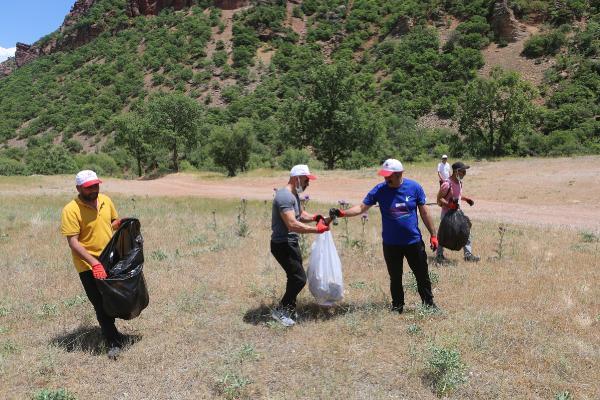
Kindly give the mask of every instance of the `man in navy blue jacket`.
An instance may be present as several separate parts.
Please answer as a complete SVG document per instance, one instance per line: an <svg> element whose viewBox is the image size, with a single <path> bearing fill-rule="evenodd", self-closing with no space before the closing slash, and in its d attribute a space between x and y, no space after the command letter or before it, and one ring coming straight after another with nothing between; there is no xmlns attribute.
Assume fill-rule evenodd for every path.
<svg viewBox="0 0 600 400"><path fill-rule="evenodd" d="M417 208L424 223L430 234L430 245L433 250L437 249L438 243L435 227L427 211L426 198L424 191L420 184L415 181L401 177L404 170L400 161L393 159L387 159L377 174L384 177L385 181L375 186L366 196L361 205L356 205L346 210L335 209L337 217L353 217L367 212L370 207L378 203L382 217L382 228L383 250L385 260L390 277L390 287L392 299L392 309L402 314L404 303L404 293L402 285L403 259L406 258L409 265L415 276L418 289L423 305L437 308L434 302L428 270L427 256L424 243L418 225Z"/></svg>

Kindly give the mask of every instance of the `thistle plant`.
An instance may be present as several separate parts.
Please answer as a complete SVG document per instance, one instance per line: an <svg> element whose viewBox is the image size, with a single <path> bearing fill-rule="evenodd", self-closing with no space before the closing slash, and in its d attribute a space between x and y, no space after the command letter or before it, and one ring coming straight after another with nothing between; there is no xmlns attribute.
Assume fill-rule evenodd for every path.
<svg viewBox="0 0 600 400"><path fill-rule="evenodd" d="M345 245L350 247L351 241L349 230L348 219L344 217L344 235L342 235L345 239ZM350 206L350 204L344 200L339 200L338 202L339 208L343 210L347 210Z"/></svg>
<svg viewBox="0 0 600 400"><path fill-rule="evenodd" d="M247 200L243 197L238 208L237 223L236 235L240 237L245 237L249 236L250 232L249 225L247 221Z"/></svg>
<svg viewBox="0 0 600 400"><path fill-rule="evenodd" d="M498 260L501 260L503 256L503 247L504 235L506 234L507 230L507 229L504 225L500 225L498 228L499 236L499 240L498 245L496 251L497 256L496 256Z"/></svg>

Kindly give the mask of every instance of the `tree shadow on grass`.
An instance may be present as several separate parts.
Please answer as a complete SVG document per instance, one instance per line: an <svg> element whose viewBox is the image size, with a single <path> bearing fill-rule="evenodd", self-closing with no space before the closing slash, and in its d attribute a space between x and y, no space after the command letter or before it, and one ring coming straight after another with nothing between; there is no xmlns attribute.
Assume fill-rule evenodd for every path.
<svg viewBox="0 0 600 400"><path fill-rule="evenodd" d="M303 304L298 305L296 311L298 315L298 322L309 321L326 321L340 317L349 314L357 312L370 312L384 310L388 310L390 306L386 303L370 302L369 303L359 304L340 303L334 306L321 306L315 303ZM244 322L254 325L264 324L272 320L271 313L276 306L275 304L270 305L262 304L260 306L247 311L243 318Z"/></svg>
<svg viewBox="0 0 600 400"><path fill-rule="evenodd" d="M79 351L89 353L96 355L106 354L108 350L104 341L100 328L96 327L82 326L71 332L64 333L53 338L50 342L51 345L61 348L68 352L74 352ZM123 347L126 349L142 339L142 335L136 335L122 334L123 340Z"/></svg>

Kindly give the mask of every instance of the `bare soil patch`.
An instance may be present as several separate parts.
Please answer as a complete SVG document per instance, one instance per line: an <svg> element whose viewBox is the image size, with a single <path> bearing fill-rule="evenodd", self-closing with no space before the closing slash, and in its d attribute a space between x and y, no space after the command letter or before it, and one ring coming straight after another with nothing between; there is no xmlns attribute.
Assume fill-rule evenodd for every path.
<svg viewBox="0 0 600 400"><path fill-rule="evenodd" d="M487 78L494 67L500 67L505 70L516 71L526 80L538 87L542 83L545 71L556 63L553 58L542 58L535 60L521 56L524 46L525 41L540 30L535 26L529 25L525 25L527 32L521 39L504 47L500 47L494 42L482 51L486 65L479 71L479 75Z"/></svg>
<svg viewBox="0 0 600 400"><path fill-rule="evenodd" d="M547 159L522 159L473 162L464 183L464 192L475 200L475 207L463 206L471 218L511 223L523 223L531 225L559 225L574 229L595 230L600 228L600 156L588 156L586 157ZM284 171L268 171L259 177L255 171L247 175L229 178L207 174L178 173L154 180L128 180L105 178L102 189L106 192L137 196L196 197L229 199L242 198L258 200L270 200L273 195L273 189L285 185L288 174ZM317 180L305 192L316 202L334 205L341 199L354 204L360 203L368 191L380 181L373 168L357 171L319 171ZM13 179L0 178L0 187L3 195L19 194L48 195L74 192L72 178L63 176L37 177L35 185L20 184L32 178ZM435 162L418 165L406 165L405 177L422 183L430 202L435 202L438 186ZM438 206L431 206L431 210L436 214L439 210Z"/></svg>

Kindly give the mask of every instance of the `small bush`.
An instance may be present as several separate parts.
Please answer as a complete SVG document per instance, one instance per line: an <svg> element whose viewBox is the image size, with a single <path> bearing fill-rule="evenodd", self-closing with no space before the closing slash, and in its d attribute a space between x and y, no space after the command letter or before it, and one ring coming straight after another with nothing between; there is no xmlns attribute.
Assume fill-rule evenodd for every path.
<svg viewBox="0 0 600 400"><path fill-rule="evenodd" d="M459 351L442 347L434 346L431 349L431 353L426 365L427 376L431 381L434 392L441 397L446 395L453 391L460 385L466 381L466 377L465 373L466 367L462 361Z"/></svg>
<svg viewBox="0 0 600 400"><path fill-rule="evenodd" d="M109 155L104 153L92 154L82 155L76 157L76 163L79 170L90 169L101 175L117 175L120 171L119 167L114 159Z"/></svg>
<svg viewBox="0 0 600 400"><path fill-rule="evenodd" d="M278 163L280 167L287 170L291 169L294 165L303 164L307 164L310 158L310 155L308 151L304 149L286 149L282 154L279 159Z"/></svg>
<svg viewBox="0 0 600 400"><path fill-rule="evenodd" d="M43 389L35 393L31 400L76 400L76 397L70 393L66 389L60 388L62 389L53 390L47 389Z"/></svg>
<svg viewBox="0 0 600 400"><path fill-rule="evenodd" d="M523 55L532 58L536 58L548 55L555 55L566 42L566 35L560 31L556 30L549 33L540 35L534 35L528 39L525 43L523 51Z"/></svg>
<svg viewBox="0 0 600 400"><path fill-rule="evenodd" d="M0 175L27 175L28 173L27 166L21 162L10 158L0 157Z"/></svg>
<svg viewBox="0 0 600 400"><path fill-rule="evenodd" d="M246 385L247 386L253 382L250 379L235 372L226 372L222 377L217 380L216 384L217 392L227 399L236 399L248 394L247 393Z"/></svg>
<svg viewBox="0 0 600 400"><path fill-rule="evenodd" d="M212 60L213 58L213 63L216 67L220 67L224 65L227 61L227 53L223 50L217 50L213 55Z"/></svg>
<svg viewBox="0 0 600 400"><path fill-rule="evenodd" d="M573 397L569 391L565 391L560 393L559 393L555 396L555 400L573 400Z"/></svg>

